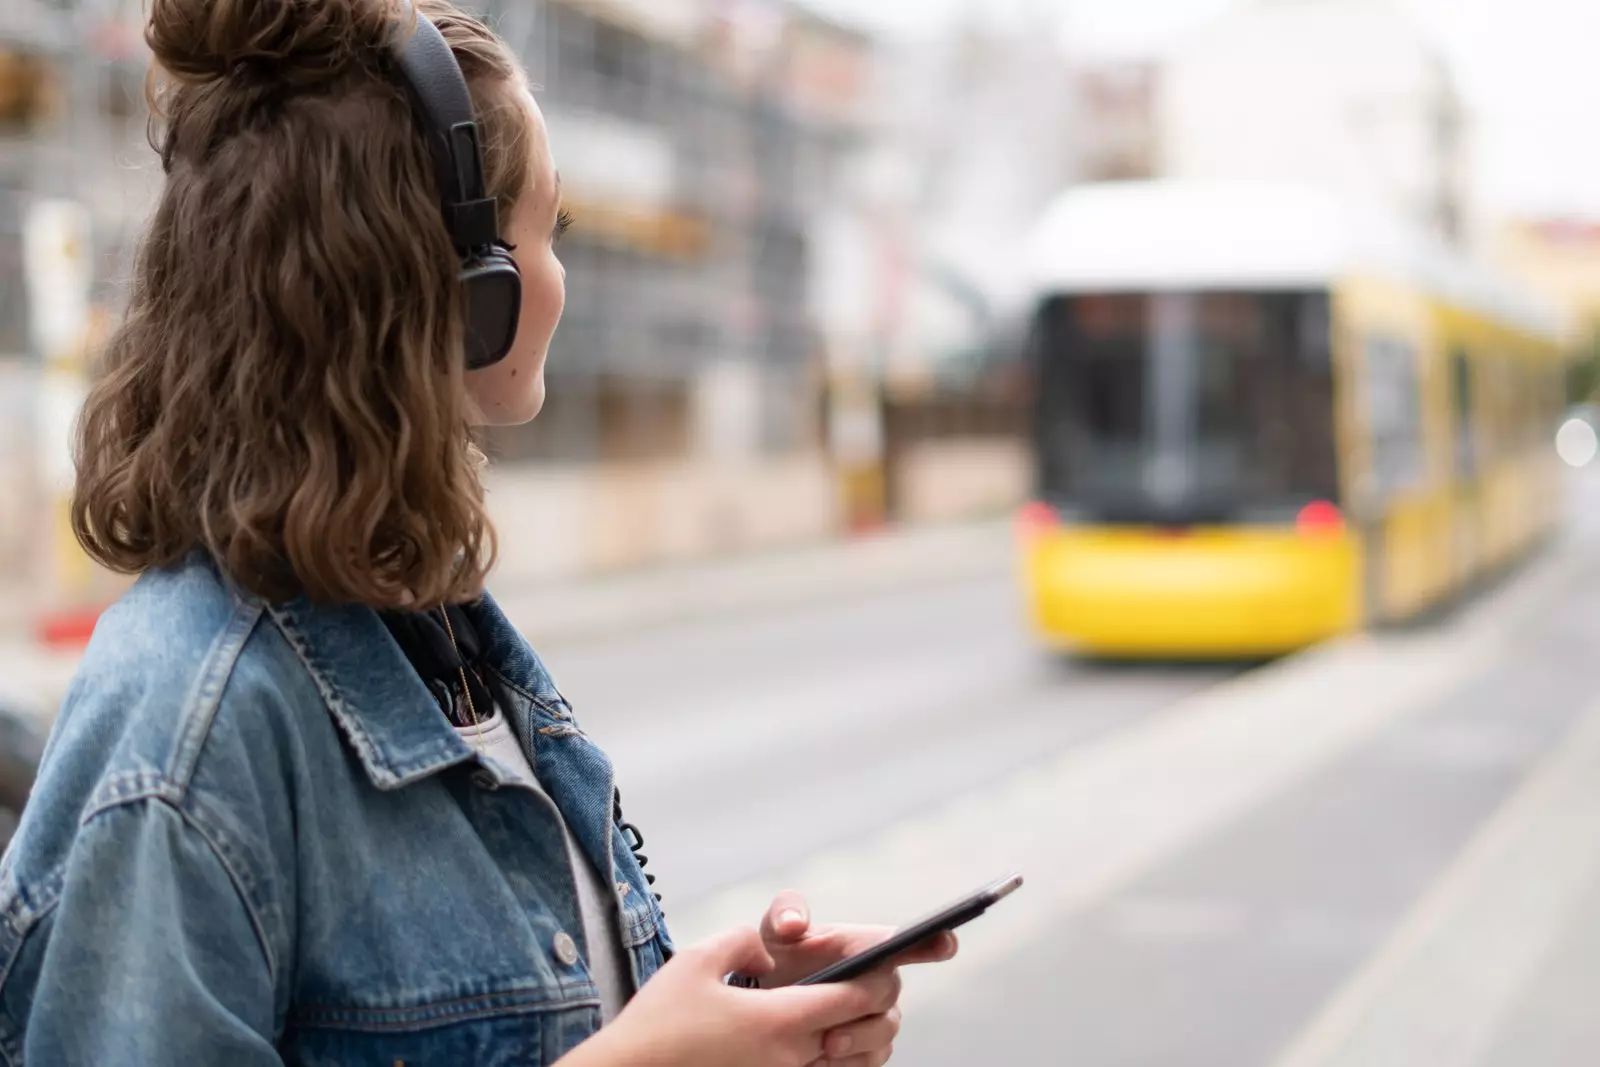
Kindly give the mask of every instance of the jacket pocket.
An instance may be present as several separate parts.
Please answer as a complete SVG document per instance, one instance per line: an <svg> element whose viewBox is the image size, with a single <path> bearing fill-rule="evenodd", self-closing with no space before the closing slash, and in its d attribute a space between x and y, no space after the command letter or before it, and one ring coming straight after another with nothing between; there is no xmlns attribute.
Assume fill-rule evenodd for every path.
<svg viewBox="0 0 1600 1067"><path fill-rule="evenodd" d="M295 1010L279 1050L290 1067L421 1067L440 1063L477 1067L544 1067L555 1062L600 1028L600 1007L597 997L551 1002L535 991L493 993L397 1008L339 1008L328 1006L305 1006Z"/></svg>

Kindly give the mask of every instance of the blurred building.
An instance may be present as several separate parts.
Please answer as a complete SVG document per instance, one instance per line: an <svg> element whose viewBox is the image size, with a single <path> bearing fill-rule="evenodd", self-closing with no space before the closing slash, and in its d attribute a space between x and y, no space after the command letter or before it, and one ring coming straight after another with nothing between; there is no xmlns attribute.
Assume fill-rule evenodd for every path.
<svg viewBox="0 0 1600 1067"><path fill-rule="evenodd" d="M1393 0L1247 0L1175 49L1162 76L1160 91L1161 171L1179 178L1245 178L1312 182L1333 188L1357 200L1378 203L1449 241L1470 239L1474 225L1463 103L1442 57Z"/></svg>
<svg viewBox="0 0 1600 1067"><path fill-rule="evenodd" d="M779 3L517 0L490 12L523 55L537 84L576 227L561 250L568 272L569 306L550 358L550 408L534 425L494 437L501 456L556 461L681 459L707 453L781 454L817 446L819 346L810 300L812 217L827 189L836 148L850 135L872 48L865 38Z"/></svg>
<svg viewBox="0 0 1600 1067"><path fill-rule="evenodd" d="M142 85L148 58L141 39L141 0L9 0L0 7L0 263L18 246L17 226L4 220L25 216L27 205L44 198L64 198L79 202L89 213L97 295L112 301L125 256L158 184L149 159ZM8 312L0 315L0 337L28 318ZM0 342L0 353L26 352L27 346L8 336ZM25 287L7 286L1 292L13 294Z"/></svg>
<svg viewBox="0 0 1600 1067"><path fill-rule="evenodd" d="M826 336L816 292L818 215L832 199L843 158L860 136L876 53L872 39L782 0L500 0L487 12L527 63L548 121L568 207L577 220L560 253L568 271L569 307L550 354L548 406L536 423L490 435L500 466L499 495L537 500L545 518L536 545L518 544L507 558L510 568L562 574L831 535L839 525L839 494L823 431Z"/></svg>
<svg viewBox="0 0 1600 1067"><path fill-rule="evenodd" d="M826 196L828 163L864 93L872 46L866 38L777 0L488 0L477 5L518 48L540 88L569 204L579 223L563 249L572 300L551 358L552 405L545 419L525 433L499 435L495 443L505 457L563 461L686 456L703 445L779 453L816 443L816 335L809 295L808 223L815 204ZM144 142L142 6L139 0L7 0L0 12L0 280L0 301L19 305L0 308L0 353L28 351L20 234L25 205L46 195L72 197L91 210L99 295L114 306L130 248L160 180ZM714 414L747 405L748 419L714 418L704 410L708 394Z"/></svg>
<svg viewBox="0 0 1600 1067"><path fill-rule="evenodd" d="M1161 164L1158 124L1159 93L1161 70L1156 62L1145 60L1101 61L1080 67L1074 76L1077 101L1077 174L1083 181L1116 181L1154 178Z"/></svg>
<svg viewBox="0 0 1600 1067"><path fill-rule="evenodd" d="M69 60L73 50L69 24L60 10L31 0L10 0L0 7L0 603L15 600L37 562L34 546L41 538L37 490L41 483L35 411L39 394L37 366L25 357L32 353L30 293L24 236L34 191L48 186L62 161L66 112L71 84Z"/></svg>
<svg viewBox="0 0 1600 1067"><path fill-rule="evenodd" d="M142 81L146 63L140 33L140 0L5 0L0 5L0 601L39 594L60 603L99 597L107 577L93 572L71 538L64 513L72 479L68 442L84 379L84 358L120 297L121 265L154 185L147 166Z"/></svg>
<svg viewBox="0 0 1600 1067"><path fill-rule="evenodd" d="M997 305L1004 302L1018 287L1016 244L1062 187L1078 177L1079 111L1072 71L1058 43L1054 21L1042 12L1007 27L972 24L932 44L902 46L885 92L885 136L909 155L915 178L910 202L916 228L916 260L928 271L957 280Z"/></svg>
<svg viewBox="0 0 1600 1067"><path fill-rule="evenodd" d="M1591 337L1600 338L1600 221L1581 219L1520 219L1506 223L1495 236L1494 257L1502 269L1544 295L1562 310L1576 341L1589 341Z"/></svg>
<svg viewBox="0 0 1600 1067"><path fill-rule="evenodd" d="M980 339L989 288L1005 275L1013 235L1063 180L1064 71L1037 43L966 41L932 58L890 63L874 39L787 0L478 0L474 4L520 53L538 90L575 227L560 250L568 272L569 307L550 354L547 409L533 425L490 432L492 504L502 529L502 568L513 577L555 577L834 535L851 507L840 476L849 459L830 409L830 363L843 352L869 370L861 399L883 421L876 380L887 366L948 365ZM97 307L115 317L131 248L161 179L145 141L141 0L2 0L0 16L0 279L0 302L22 303L20 217L43 197L67 197L88 209ZM948 489L961 478L925 476L924 503L907 509L910 517L959 513L973 497ZM0 308L0 351L27 352L27 308ZM984 481L982 465L967 464L966 484ZM870 465L893 459L868 447ZM965 416L945 420L959 436ZM938 99L946 122L927 110Z"/></svg>
<svg viewBox="0 0 1600 1067"><path fill-rule="evenodd" d="M22 236L26 194L45 182L58 146L54 135L65 111L68 77L66 58L70 53L68 27L63 13L33 0L16 0L0 7L0 357L23 355L29 350L27 326L29 320L23 264Z"/></svg>
<svg viewBox="0 0 1600 1067"><path fill-rule="evenodd" d="M873 456L883 476L881 504L890 516L913 521L1004 509L1024 493L1021 405L1012 381L995 373L1007 319L1022 290L1017 250L1042 209L1076 174L1076 102L1071 68L1057 44L1052 21L1043 17L1004 29L972 23L936 40L901 41L884 47L873 94L870 134L853 153L819 230L826 329L835 397L835 451L850 457Z"/></svg>

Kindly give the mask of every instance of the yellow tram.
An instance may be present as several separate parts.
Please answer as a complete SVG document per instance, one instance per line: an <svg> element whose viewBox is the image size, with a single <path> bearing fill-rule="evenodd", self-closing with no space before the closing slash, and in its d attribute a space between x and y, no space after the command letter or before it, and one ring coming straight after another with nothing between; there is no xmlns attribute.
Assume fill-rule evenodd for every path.
<svg viewBox="0 0 1600 1067"><path fill-rule="evenodd" d="M1563 363L1555 324L1539 309L1433 244L1317 190L1282 186L1149 182L1079 187L1063 196L1041 222L1030 258L1030 358L1035 382L1035 496L1020 514L1023 580L1035 628L1051 645L1108 657L1255 657L1285 652L1373 623L1412 619L1531 550L1558 523L1562 486L1551 440L1563 401Z"/></svg>

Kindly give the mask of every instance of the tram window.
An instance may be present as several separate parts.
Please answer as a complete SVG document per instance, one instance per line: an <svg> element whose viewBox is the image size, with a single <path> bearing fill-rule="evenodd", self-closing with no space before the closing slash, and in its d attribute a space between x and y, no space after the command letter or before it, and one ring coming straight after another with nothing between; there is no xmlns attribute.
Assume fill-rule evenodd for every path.
<svg viewBox="0 0 1600 1067"><path fill-rule="evenodd" d="M1324 295L1291 293L1212 293L1199 296L1199 406L1196 442L1202 478L1237 499L1258 502L1295 499L1301 495L1337 496L1337 475L1333 436L1332 373L1328 301Z"/></svg>
<svg viewBox="0 0 1600 1067"><path fill-rule="evenodd" d="M1533 391L1531 387L1530 372L1519 356L1512 365L1513 400L1514 422L1512 434L1518 454L1525 452L1532 437L1532 429L1536 422L1533 412Z"/></svg>
<svg viewBox="0 0 1600 1067"><path fill-rule="evenodd" d="M1497 461L1514 454L1516 447L1516 430L1517 412L1515 396L1516 380L1515 367L1503 353L1497 353L1488 361L1489 381L1489 407L1492 413L1490 421L1490 454Z"/></svg>
<svg viewBox="0 0 1600 1067"><path fill-rule="evenodd" d="M1136 521L1158 507L1164 517L1183 512L1223 518L1243 509L1296 507L1310 499L1337 497L1329 299L1325 293L1219 291L1190 293L1071 295L1045 301L1035 321L1034 348L1037 366L1036 444L1041 492ZM1163 483L1151 471L1172 472L1177 459L1177 476Z"/></svg>
<svg viewBox="0 0 1600 1067"><path fill-rule="evenodd" d="M1146 367L1145 362L1146 325L1148 301L1142 297L1120 295L1085 298L1064 307L1072 317L1070 331L1080 342L1067 350L1058 365L1075 379L1069 392L1074 398L1076 411L1087 434L1104 441L1138 441L1144 432Z"/></svg>
<svg viewBox="0 0 1600 1067"><path fill-rule="evenodd" d="M1480 387L1478 436L1480 443L1480 459L1485 463L1492 463L1500 454L1501 428L1501 384L1494 355L1479 353L1475 366Z"/></svg>
<svg viewBox="0 0 1600 1067"><path fill-rule="evenodd" d="M1456 349L1450 359L1453 421L1454 426L1456 471L1459 477L1470 478L1475 476L1476 468L1475 422L1473 412L1472 368L1467 352L1463 349Z"/></svg>
<svg viewBox="0 0 1600 1067"><path fill-rule="evenodd" d="M1146 351L1150 300L1140 294L1058 297L1041 306L1033 336L1037 363L1036 434L1040 490L1052 496L1096 496L1135 482L1145 450L1149 369Z"/></svg>
<svg viewBox="0 0 1600 1067"><path fill-rule="evenodd" d="M1406 342L1390 337L1376 337L1366 343L1368 413L1372 440L1373 470L1379 493L1385 497L1415 487L1422 481L1425 470L1422 440L1420 392L1415 351Z"/></svg>
<svg viewBox="0 0 1600 1067"><path fill-rule="evenodd" d="M1555 433L1561 419L1561 414L1566 403L1568 387L1565 372L1560 365L1552 365L1546 369L1542 398L1543 437Z"/></svg>
<svg viewBox="0 0 1600 1067"><path fill-rule="evenodd" d="M0 358L24 355L30 351L30 314L23 256L22 233L22 200L19 194L0 187Z"/></svg>
<svg viewBox="0 0 1600 1067"><path fill-rule="evenodd" d="M1547 383L1546 372L1543 366L1531 362L1523 365L1521 373L1523 378L1524 418L1523 438L1527 451L1543 448L1552 430L1547 415Z"/></svg>
<svg viewBox="0 0 1600 1067"><path fill-rule="evenodd" d="M1520 454L1526 441L1528 420L1525 409L1525 372L1519 359L1509 355L1505 359L1504 382L1506 393L1506 450L1509 456Z"/></svg>

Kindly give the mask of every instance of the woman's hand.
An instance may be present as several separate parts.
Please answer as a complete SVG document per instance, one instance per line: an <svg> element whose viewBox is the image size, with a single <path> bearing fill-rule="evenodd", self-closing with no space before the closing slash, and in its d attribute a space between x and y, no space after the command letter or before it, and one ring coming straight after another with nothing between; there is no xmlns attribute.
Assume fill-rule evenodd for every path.
<svg viewBox="0 0 1600 1067"><path fill-rule="evenodd" d="M761 976L762 987L776 988L788 985L820 969L853 956L887 940L896 931L889 927L861 925L838 925L812 926L809 909L803 895L794 891L785 891L775 898L761 924L763 945L776 964L771 972ZM892 961L895 967L948 961L956 955L959 945L955 933L945 933L906 952Z"/></svg>
<svg viewBox="0 0 1600 1067"><path fill-rule="evenodd" d="M891 967L851 982L822 986L751 990L726 985L724 976L735 971L755 977L773 975L775 964L758 931L744 928L679 953L648 982L611 1024L560 1061L562 1067L806 1067L821 1063L846 1067L877 1067L886 1061L897 1020L893 1012L900 990L898 974Z"/></svg>
<svg viewBox="0 0 1600 1067"><path fill-rule="evenodd" d="M886 940L895 932L889 927L853 925L811 926L809 909L803 895L789 890L776 896L761 925L762 945L775 964L771 970L760 976L763 988L782 988L824 967L849 958ZM829 1033L824 1039L825 1057L815 1063L846 1067L880 1067L889 1060L900 1025L900 1010L893 1004L887 1011L856 1020ZM957 953L958 943L955 933L946 933L904 953L882 970L895 974L900 966L947 961Z"/></svg>

